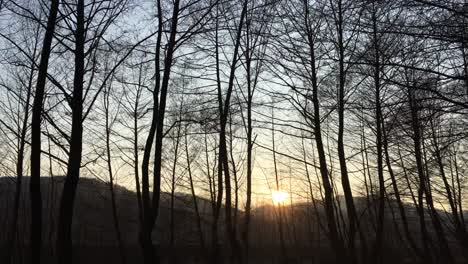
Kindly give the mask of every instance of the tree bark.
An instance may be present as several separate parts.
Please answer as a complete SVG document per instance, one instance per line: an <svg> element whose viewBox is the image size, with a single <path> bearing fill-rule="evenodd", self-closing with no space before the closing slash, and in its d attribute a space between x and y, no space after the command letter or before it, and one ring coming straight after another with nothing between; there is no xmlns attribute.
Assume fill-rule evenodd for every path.
<svg viewBox="0 0 468 264"><path fill-rule="evenodd" d="M382 131L382 113L380 93L381 91L381 78L380 78L382 70L381 62L380 45L378 35L376 1L373 1L372 6L372 23L373 27L372 38L374 53L373 69L374 73L375 105L376 144L377 152L377 165L379 188L378 218L377 224L376 237L373 254L373 259L378 263L382 263L383 259L382 252L382 248L384 228L385 218L385 185L383 163Z"/></svg>
<svg viewBox="0 0 468 264"><path fill-rule="evenodd" d="M337 145L340 168L342 186L345 198L348 217L348 252L351 263L356 263L355 242L355 235L358 227L356 210L355 206L347 168L347 164L344 143L344 128L345 98L345 84L346 80L345 63L345 59L344 55L345 47L343 34L344 28L342 0L338 0L336 19L338 63L339 70L338 75L339 80L338 87L338 132Z"/></svg>
<svg viewBox="0 0 468 264"><path fill-rule="evenodd" d="M398 207L403 227L404 232L407 240L410 246L417 256L424 260L424 256L414 240L413 236L412 236L410 231L407 217L403 203L401 200L400 192L393 169L390 159L388 148L388 140L383 119L382 121L382 128L383 146L387 168L391 179L391 182L395 197Z"/></svg>
<svg viewBox="0 0 468 264"><path fill-rule="evenodd" d="M145 264L159 263L157 249L153 244L151 234L158 217L159 209L161 174L162 150L163 132L167 93L172 65L174 52L176 44L176 38L179 14L179 0L174 0L170 33L164 64L162 83L160 83L160 62L159 58L161 50L161 44L163 16L162 12L161 1L157 0L158 14L158 31L156 47L156 57L155 61L156 67L156 87L153 93L153 115L150 130L147 139L142 164L142 193L144 222L140 232L140 242L143 252ZM149 162L153 141L155 141L155 153L153 174L153 194L150 206L149 187Z"/></svg>
<svg viewBox="0 0 468 264"><path fill-rule="evenodd" d="M6 260L7 264L11 263L13 255L15 242L15 237L17 233L18 217L21 197L22 187L22 182L24 171L23 164L24 166L24 161L26 141L26 136L28 125L30 103L32 95L32 90L35 68L35 61L33 61L30 66L30 73L28 79L27 92L24 111L24 115L21 127L18 152L17 156L16 169L16 175L17 175L15 187L15 192L13 208L13 219L7 232ZM36 58L36 54L38 41L36 41L33 53L32 58Z"/></svg>
<svg viewBox="0 0 468 264"><path fill-rule="evenodd" d="M422 138L422 130L419 119L419 115L418 104L415 97L414 91L409 87L408 93L411 115L411 123L413 135L413 143L417 168L417 171L419 179L419 213L421 217L424 213L423 195L425 197L427 205L429 206L429 211L438 240L442 255L449 264L454 262L441 224L440 219L433 205L432 196L426 185L427 181L427 176L424 170L423 158L421 150ZM422 216L420 221L425 221ZM427 235L423 233L423 237Z"/></svg>
<svg viewBox="0 0 468 264"><path fill-rule="evenodd" d="M41 164L41 128L43 105L49 60L59 5L59 0L52 0L50 8L44 40L42 49L36 88L32 111L31 130L31 171L30 188L31 210L31 263L41 263L42 235L42 200L40 184Z"/></svg>
<svg viewBox="0 0 468 264"><path fill-rule="evenodd" d="M442 157L434 126L434 121L430 120L433 141L434 151L440 174L442 178L452 215L452 218L455 225L455 234L461 246L468 249L468 236L465 225L461 222L458 209L453 195L452 188L449 183L446 175ZM468 255L464 254L465 258ZM461 211L460 214L464 214Z"/></svg>
<svg viewBox="0 0 468 264"><path fill-rule="evenodd" d="M334 251L337 262L344 260L345 250L344 246L339 234L336 221L334 209L334 196L329 174L324 146L322 139L321 119L320 112L320 105L318 95L318 89L319 91L317 76L317 71L315 51L315 42L309 22L310 13L307 1L304 1L306 16L306 26L310 60L310 64L312 88L313 118L313 131L319 160L320 174L324 191L324 204L326 215L326 220L328 228L328 233L331 244Z"/></svg>
<svg viewBox="0 0 468 264"><path fill-rule="evenodd" d="M177 163L179 152L180 139L181 129L181 115L179 115L178 125L177 126L177 132L175 142L174 155L172 167L171 182L171 186L170 209L170 247L171 263L174 263L175 253L175 215L175 200L176 178L176 171ZM180 113L182 110L180 108ZM181 105L182 108L182 102Z"/></svg>
<svg viewBox="0 0 468 264"><path fill-rule="evenodd" d="M198 230L200 242L202 249L206 250L205 249L205 244L204 235L202 227L200 212L198 204L197 197L195 191L194 183L192 173L191 165L192 161L190 157L188 143L188 130L186 126L185 133L185 150L186 154L187 170L189 178L190 188L194 205L194 208L196 216L196 222Z"/></svg>
<svg viewBox="0 0 468 264"><path fill-rule="evenodd" d="M235 44L231 64L226 97L224 101L224 108L223 105L223 99L219 95L221 95L220 87L218 86L218 102L220 114L219 152L219 157L220 163L218 164L222 169L224 175L225 191L225 213L226 229L232 251L231 258L240 258L240 253L235 256L234 252L239 252L239 246L232 224L231 185L231 180L229 168L229 161L227 149L226 127L229 113L230 111L230 101L233 89L235 76L236 67L237 63L243 25L247 10L247 0L244 0L240 19L236 31Z"/></svg>
<svg viewBox="0 0 468 264"><path fill-rule="evenodd" d="M80 175L80 171L82 155L83 113L83 88L85 69L84 61L85 59L84 47L85 43L85 22L84 9L85 7L84 0L78 0L77 5L77 14L75 36L75 48L74 52L75 58L74 64L75 68L74 71L73 92L71 101L72 119L72 127L70 141L70 149L66 176L60 203L59 216L57 239L57 244L59 263L63 264L72 263L73 259L72 250L72 233L73 211L75 197Z"/></svg>
<svg viewBox="0 0 468 264"><path fill-rule="evenodd" d="M117 240L120 255L121 259L121 263L124 264L127 262L126 259L125 248L122 239L120 229L120 225L118 215L114 186L114 177L112 165L111 154L111 144L110 140L111 130L111 125L109 121L109 104L110 88L104 92L104 102L105 114L106 144L107 166L109 178L109 189L111 197L111 205L113 220L114 228Z"/></svg>

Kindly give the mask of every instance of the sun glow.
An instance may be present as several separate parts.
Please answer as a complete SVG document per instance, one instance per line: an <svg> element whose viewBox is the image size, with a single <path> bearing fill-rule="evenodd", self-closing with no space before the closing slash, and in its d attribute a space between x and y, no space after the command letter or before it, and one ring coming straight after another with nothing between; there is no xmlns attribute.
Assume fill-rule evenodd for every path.
<svg viewBox="0 0 468 264"><path fill-rule="evenodd" d="M283 191L278 190L274 190L272 193L272 200L274 205L281 205L285 203L287 196L288 198L288 193Z"/></svg>

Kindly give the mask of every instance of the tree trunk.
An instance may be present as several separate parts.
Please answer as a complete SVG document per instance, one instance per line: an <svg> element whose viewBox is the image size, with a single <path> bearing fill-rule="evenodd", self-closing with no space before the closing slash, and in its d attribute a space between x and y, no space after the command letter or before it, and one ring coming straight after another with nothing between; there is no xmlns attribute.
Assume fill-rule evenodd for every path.
<svg viewBox="0 0 468 264"><path fill-rule="evenodd" d="M142 190L141 198L142 209L140 213L143 221L140 224L139 237L139 241L142 248L143 256L145 264L153 264L155 261L154 247L151 235L152 231L151 220L153 214L150 203L149 176L149 164L156 131L159 108L160 78L160 69L161 67L160 62L161 44L163 25L161 2L158 0L157 5L158 29L155 52L155 88L153 92L153 107L151 123L147 138L145 144L142 162L142 182L141 186Z"/></svg>
<svg viewBox="0 0 468 264"><path fill-rule="evenodd" d="M104 92L105 122L106 128L105 126L106 132L106 146L107 162L107 166L109 177L109 189L111 197L111 206L113 218L113 222L120 254L122 264L126 264L126 259L125 250L121 236L119 218L118 220L118 215L116 202L114 186L114 177L112 165L110 140L111 126L109 120L109 104L110 88Z"/></svg>
<svg viewBox="0 0 468 264"><path fill-rule="evenodd" d="M281 251L281 255L280 263L286 262L287 260L287 255L284 236L283 213L283 205L281 204L277 204L278 221L278 225L279 239ZM275 142L275 132L273 106L273 101L272 104L272 122L271 120L272 126L272 130L271 128L272 134L272 149L273 161L275 177L275 183L276 191L280 191L280 177L278 171Z"/></svg>
<svg viewBox="0 0 468 264"><path fill-rule="evenodd" d="M181 119L180 121L181 116L179 114L179 118L177 128L176 140L175 144L174 155L171 178L171 187L170 210L170 249L171 263L174 263L175 259L175 230L175 200L176 178L176 171L177 163L179 152L180 139L181 127ZM179 110L182 111L182 109ZM182 103L181 106L182 108Z"/></svg>
<svg viewBox="0 0 468 264"><path fill-rule="evenodd" d="M194 205L194 208L196 216L196 222L198 230L200 242L202 249L205 250L205 246L204 235L202 227L200 212L199 210L197 198L195 191L192 173L191 166L191 162L192 162L190 157L188 145L188 134L187 136L188 130L186 126L185 137L185 149L186 155L187 169L189 178L190 188Z"/></svg>
<svg viewBox="0 0 468 264"><path fill-rule="evenodd" d="M414 149L418 175L419 179L419 206L418 210L422 221L424 221L424 211L423 196L425 196L427 205L429 206L429 210L434 228L441 248L441 253L448 263L453 263L453 259L448 246L446 238L443 232L442 226L438 215L433 206L432 196L428 190L426 175L424 171L421 148L422 141L421 137L422 131L419 120L418 106L415 98L414 91L409 88L408 94L411 113L411 120L413 136ZM425 239L426 234L423 231L423 239ZM421 227L426 226L421 222Z"/></svg>
<svg viewBox="0 0 468 264"><path fill-rule="evenodd" d="M342 0L338 0L338 5L336 26L337 32L337 45L339 73L338 110L338 137L337 141L338 155L340 165L341 179L342 186L345 198L348 217L348 252L351 264L357 262L355 250L355 235L358 227L356 209L354 203L353 196L348 174L346 157L344 143L344 127L345 85L346 77L344 52L345 46L343 38L343 17ZM361 241L362 244L365 241Z"/></svg>
<svg viewBox="0 0 468 264"><path fill-rule="evenodd" d="M21 197L22 187L22 182L24 171L23 167L26 141L26 136L28 125L29 113L32 90L33 81L34 77L35 65L35 61L33 61L30 66L31 70L28 79L27 92L25 104L24 115L21 127L19 142L19 146L16 167L16 171L17 177L15 187L15 192L13 210L13 218L10 227L7 231L6 261L7 264L11 263L14 251L15 237L17 233L18 217ZM37 49L37 40L36 43L32 57L35 58Z"/></svg>
<svg viewBox="0 0 468 264"><path fill-rule="evenodd" d="M41 163L41 117L42 113L49 59L51 51L51 47L55 28L59 4L59 0L52 0L51 4L47 24L43 45L42 49L36 88L32 111L31 130L31 171L30 188L31 210L31 263L41 263L42 236L42 199L40 185Z"/></svg>
<svg viewBox="0 0 468 264"><path fill-rule="evenodd" d="M246 262L248 263L249 259L249 229L251 214L251 209L252 181L252 158L253 142L252 135L253 131L252 124L252 109L253 93L251 79L251 62L252 64L250 41L250 24L251 20L247 19L246 24L246 45L245 56L247 87L247 154L247 163L246 186L246 203L245 208L244 227L242 233L242 239L244 243L245 253Z"/></svg>
<svg viewBox="0 0 468 264"><path fill-rule="evenodd" d="M383 147L386 159L386 163L388 171L390 176L393 189L395 197L397 203L403 226L404 232L410 246L418 257L422 258L424 260L423 254L417 245L410 231L407 217L403 203L401 200L400 193L390 159L388 148L388 141L384 123L382 119L382 125Z"/></svg>
<svg viewBox="0 0 468 264"><path fill-rule="evenodd" d="M378 33L375 0L372 4L372 13L373 35L374 60L373 62L375 98L375 108L376 106L375 114L376 136L377 158L377 165L379 188L379 196L378 217L375 243L374 247L373 258L377 263L382 263L383 259L382 253L382 248L384 228L385 218L384 220L385 212L385 182L383 172L383 160L382 137L382 114L380 93L381 87L380 75L383 70L381 66L380 46L378 37Z"/></svg>
<svg viewBox="0 0 468 264"><path fill-rule="evenodd" d="M243 25L247 10L247 0L244 0L240 20L238 25L235 40L235 44L231 63L227 92L223 108L223 100L220 96L222 91L218 91L218 102L220 114L219 153L220 163L218 166L221 166L224 174L225 192L226 195L225 200L225 213L226 229L232 252L231 257L240 259L239 247L232 223L231 186L231 180L229 168L229 162L227 148L226 128L228 117L230 110L230 101L233 89L237 62L239 58L238 57ZM218 85L218 90L220 89Z"/></svg>
<svg viewBox="0 0 468 264"><path fill-rule="evenodd" d="M139 223L141 227L143 224L143 210L141 190L139 172L139 151L138 147L139 141L138 139L139 133L138 127L139 129L138 121L139 117L138 113L140 96L141 96L141 65L140 67L138 89L133 111L133 137L134 141L133 144L134 166L135 181L136 195L138 208L139 218Z"/></svg>
<svg viewBox="0 0 468 264"><path fill-rule="evenodd" d="M77 16L75 36L75 66L73 88L73 93L71 102L72 118L72 125L69 156L66 176L61 199L60 204L57 240L57 244L59 263L63 264L72 263L73 258L72 251L72 232L73 210L75 197L80 175L80 171L82 155L82 141L83 125L82 121L83 107L83 86L85 70L84 60L85 60L84 48L85 42L85 24L84 9L85 7L84 0L78 0L77 7Z"/></svg>
<svg viewBox="0 0 468 264"><path fill-rule="evenodd" d="M313 117L313 129L317 152L319 159L320 174L324 191L324 204L326 215L326 220L328 227L328 233L331 244L334 251L337 262L344 260L345 250L343 243L338 232L334 209L334 197L332 185L330 179L322 137L320 110L320 105L318 95L318 86L314 38L312 34L311 27L308 22L309 14L309 9L307 1L304 2L306 13L306 24L308 43L309 47L312 89Z"/></svg>
<svg viewBox="0 0 468 264"><path fill-rule="evenodd" d="M217 181L218 187L216 196L215 193L214 188L213 189L213 198L216 198L213 208L213 217L211 229L212 229L212 255L211 260L212 264L217 264L219 260L218 230L218 224L222 201L223 193L223 181L221 156L218 152L217 177ZM221 69L220 69L219 46L219 5L217 5L216 15L215 32L215 49L216 71L216 75L217 91L219 112L221 115L223 111L222 98L222 93L220 73ZM215 186L215 180L213 180L213 187ZM205 138L205 144L206 142L206 136ZM208 157L207 159L207 165L208 163Z"/></svg>
<svg viewBox="0 0 468 264"><path fill-rule="evenodd" d="M452 215L452 217L455 227L455 234L460 244L464 248L468 248L468 235L466 231L466 227L462 223L459 216L459 212L455 202L454 197L452 193L452 187L449 183L445 171L443 161L440 148L439 149L439 144L437 139L433 120L430 121L434 150L434 152L438 166L440 174L442 178ZM467 257L467 254L464 253L464 256ZM464 212L460 212L462 214Z"/></svg>
<svg viewBox="0 0 468 264"><path fill-rule="evenodd" d="M145 264L159 263L157 250L154 246L152 242L151 234L158 217L159 209L161 173L163 129L167 94L173 58L174 49L175 50L179 11L179 0L175 0L173 10L169 40L164 61L164 68L162 81L161 85L159 72L160 68L160 60L159 60L161 45L162 23L163 23L161 1L157 0L158 12L158 32L156 48L156 88L153 92L153 115L150 129L146 143L145 148L142 165L142 193L144 222L140 232L140 242L143 251ZM155 152L153 176L153 194L150 206L149 187L149 162L153 140L155 140Z"/></svg>

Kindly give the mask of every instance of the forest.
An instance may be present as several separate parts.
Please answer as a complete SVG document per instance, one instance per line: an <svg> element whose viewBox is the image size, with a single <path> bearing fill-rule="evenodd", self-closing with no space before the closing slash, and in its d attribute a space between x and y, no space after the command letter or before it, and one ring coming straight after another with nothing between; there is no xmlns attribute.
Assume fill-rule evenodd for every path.
<svg viewBox="0 0 468 264"><path fill-rule="evenodd" d="M217 263L342 263L359 264L410 263L451 264L468 263L468 192L468 60L468 0L0 0L0 263L77 263L160 264Z"/></svg>

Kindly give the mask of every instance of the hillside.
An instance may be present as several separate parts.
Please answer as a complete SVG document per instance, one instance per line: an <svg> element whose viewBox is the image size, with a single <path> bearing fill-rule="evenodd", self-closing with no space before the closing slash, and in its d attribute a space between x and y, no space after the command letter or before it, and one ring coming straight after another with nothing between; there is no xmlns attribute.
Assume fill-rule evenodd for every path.
<svg viewBox="0 0 468 264"><path fill-rule="evenodd" d="M313 257L329 250L325 232L325 216L318 200L318 213L310 203L300 203L287 206L281 208L281 222L278 206L262 206L253 209L252 214L250 239L252 247L258 255L270 256L280 254L278 250L271 254L271 248L280 248L280 221L284 244L290 254ZM74 244L78 247L85 247L116 248L117 244L111 209L110 193L108 184L94 179L82 178L78 188L74 211L73 234ZM192 197L187 194L177 193L175 199L175 244L177 248L200 247L200 238L196 223ZM121 186L115 186L120 229L124 243L128 248L138 248L138 209L135 193ZM46 177L41 179L41 183L43 199L44 233L44 244L49 245L54 244L54 234L56 225L59 199L64 178L60 177L50 178ZM167 248L170 235L170 194L162 193L161 198L160 216L153 236L155 243ZM385 248L390 252L404 250L408 246L401 242L402 231L395 229L395 221L400 222L399 215L395 208L387 210L385 231ZM0 224L6 227L11 219L11 212L15 183L13 179L5 177L0 177L0 210L5 213L0 216ZM29 236L29 205L28 185L29 177L24 177L23 189L18 228L18 236L20 244L27 245ZM205 243L209 245L211 237L211 204L207 199L197 197L201 213L203 234ZM361 226L367 237L372 239L375 231L363 198L356 198L356 203L361 214ZM405 205L410 223L410 230L417 242L419 238L419 227L415 210L409 205ZM225 244L223 225L224 220L220 219L220 243ZM0 232L0 241L2 245L6 240L6 232ZM237 223L242 223L242 212L238 211ZM454 249L457 247L453 236L449 236ZM242 225L238 224L236 229L240 230ZM199 254L200 250L194 250L195 254ZM430 219L426 219L430 228ZM345 217L345 211L340 217Z"/></svg>
<svg viewBox="0 0 468 264"><path fill-rule="evenodd" d="M74 210L73 231L73 240L76 245L105 246L116 245L116 238L112 215L110 193L108 184L95 179L81 178L78 188ZM138 207L135 193L121 186L115 186L116 200L121 233L125 244L132 245L138 244L137 238L139 225L138 220ZM43 228L45 243L52 244L56 225L60 196L64 177L45 177L40 180L43 200ZM194 220L195 216L192 197L185 194L176 194L175 201L175 216L176 244L189 244L198 243L198 231ZM0 222L1 226L7 226L11 218L15 185L14 179L0 176L0 210L5 213L0 216ZM23 239L23 243L27 243L29 236L29 177L25 177L23 181L22 196L19 218L19 232L18 237ZM154 236L155 240L159 239L163 243L168 240L169 234L168 228L170 219L169 207L170 203L170 195L164 192L161 196L160 215ZM202 198L198 198L199 207L201 212L209 212L210 203ZM3 244L6 239L6 232L0 232L0 240ZM208 229L207 215L203 215L203 226Z"/></svg>

